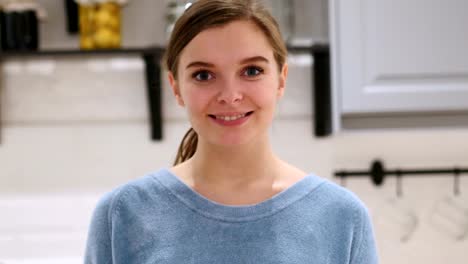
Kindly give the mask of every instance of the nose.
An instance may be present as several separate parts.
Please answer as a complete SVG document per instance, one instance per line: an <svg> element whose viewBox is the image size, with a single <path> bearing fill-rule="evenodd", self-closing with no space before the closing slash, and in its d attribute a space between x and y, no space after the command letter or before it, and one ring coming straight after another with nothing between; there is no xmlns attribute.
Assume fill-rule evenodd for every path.
<svg viewBox="0 0 468 264"><path fill-rule="evenodd" d="M223 104L234 104L242 101L243 97L243 93L242 93L240 85L233 80L229 80L231 81L225 81L220 89L220 91L218 95L217 102Z"/></svg>

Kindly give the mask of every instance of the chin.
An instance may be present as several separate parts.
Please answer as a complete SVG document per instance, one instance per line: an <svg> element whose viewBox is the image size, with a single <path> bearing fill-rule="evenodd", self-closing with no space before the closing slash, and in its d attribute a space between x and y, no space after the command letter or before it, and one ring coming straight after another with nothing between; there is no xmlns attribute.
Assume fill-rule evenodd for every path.
<svg viewBox="0 0 468 264"><path fill-rule="evenodd" d="M213 128L206 126L210 129L199 129L199 137L203 137L204 141L211 145L217 146L232 147L241 146L249 144L256 142L263 142L265 138L268 138L268 127L261 124L257 124L257 126L244 126L236 128L227 128L219 130L218 126Z"/></svg>

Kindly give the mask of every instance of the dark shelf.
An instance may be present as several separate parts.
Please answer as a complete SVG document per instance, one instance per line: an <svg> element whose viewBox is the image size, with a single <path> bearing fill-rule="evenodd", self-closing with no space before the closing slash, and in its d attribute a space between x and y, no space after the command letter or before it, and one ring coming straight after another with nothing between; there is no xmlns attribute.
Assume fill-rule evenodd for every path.
<svg viewBox="0 0 468 264"><path fill-rule="evenodd" d="M161 54L164 52L164 48L160 47L147 47L145 48L132 48L110 49L81 50L75 49L57 49L39 50L35 51L31 50L5 51L0 51L0 57L5 58L12 58L26 56L47 56L84 55L108 55L131 54L141 54L154 53Z"/></svg>
<svg viewBox="0 0 468 264"><path fill-rule="evenodd" d="M34 56L73 55L88 55L111 54L109 55L118 54L132 54L153 53L157 53L162 54L166 48L162 47L154 46L144 47L145 48L137 47L129 47L117 49L100 49L90 50L68 49L50 49L34 51L25 50L23 51L0 51L0 56L3 57ZM315 44L311 46L288 45L287 48L289 52L310 53L314 51L328 50L328 44Z"/></svg>
<svg viewBox="0 0 468 264"><path fill-rule="evenodd" d="M287 48L289 52L296 53L308 53L319 52L328 51L329 49L329 44L325 43L317 43L310 46L296 45L287 45Z"/></svg>

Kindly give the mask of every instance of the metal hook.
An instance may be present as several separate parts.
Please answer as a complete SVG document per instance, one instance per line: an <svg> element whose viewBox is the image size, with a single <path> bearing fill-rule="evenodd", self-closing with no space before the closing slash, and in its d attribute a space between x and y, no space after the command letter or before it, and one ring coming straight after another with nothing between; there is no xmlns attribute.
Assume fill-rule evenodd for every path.
<svg viewBox="0 0 468 264"><path fill-rule="evenodd" d="M346 174L342 174L344 175L341 175L340 180L340 184L342 187L346 187Z"/></svg>
<svg viewBox="0 0 468 264"><path fill-rule="evenodd" d="M459 188L460 182L459 176L460 172L460 169L456 167L455 166L454 173L454 194L455 196L459 196L460 194L460 186Z"/></svg>
<svg viewBox="0 0 468 264"><path fill-rule="evenodd" d="M403 194L402 191L402 171L399 169L398 168L395 172L396 176L396 195L401 198Z"/></svg>

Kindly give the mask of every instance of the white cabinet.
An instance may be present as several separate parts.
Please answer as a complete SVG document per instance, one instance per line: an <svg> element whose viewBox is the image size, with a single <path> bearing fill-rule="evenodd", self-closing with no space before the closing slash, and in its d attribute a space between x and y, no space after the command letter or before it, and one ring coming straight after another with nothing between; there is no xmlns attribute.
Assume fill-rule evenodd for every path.
<svg viewBox="0 0 468 264"><path fill-rule="evenodd" d="M468 111L468 22L468 1L464 0L330 0L330 27L333 88L336 93L336 106L341 114L357 114L435 112Z"/></svg>

